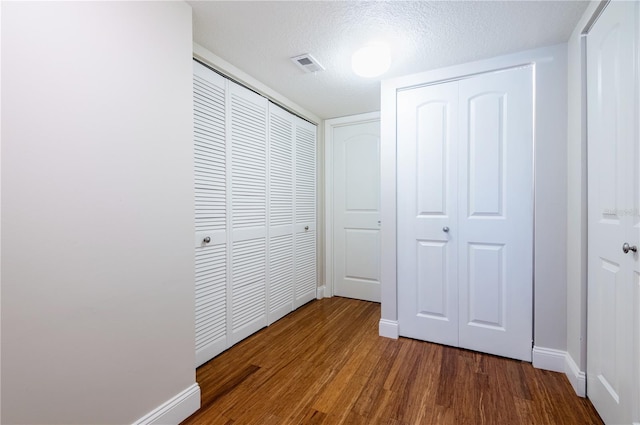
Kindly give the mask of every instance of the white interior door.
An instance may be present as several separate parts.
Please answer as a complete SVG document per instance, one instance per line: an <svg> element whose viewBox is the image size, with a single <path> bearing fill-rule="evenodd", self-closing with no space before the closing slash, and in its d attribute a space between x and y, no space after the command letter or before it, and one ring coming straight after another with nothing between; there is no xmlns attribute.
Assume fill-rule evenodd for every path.
<svg viewBox="0 0 640 425"><path fill-rule="evenodd" d="M226 306L227 276L227 213L226 138L226 80L194 60L194 153L195 231L196 343L196 366L199 366L227 348L227 310Z"/></svg>
<svg viewBox="0 0 640 425"><path fill-rule="evenodd" d="M333 253L334 271L333 281L335 295L371 301L380 302L380 226L379 201L380 195L379 166L380 122L376 121L343 125L333 128L333 218L334 232L333 237L334 249Z"/></svg>
<svg viewBox="0 0 640 425"><path fill-rule="evenodd" d="M231 247L229 263L231 278L228 284L228 330L231 346L267 325L266 293L267 237L267 100L245 88L233 83L229 83L230 101L230 115L228 161L231 166L227 169L230 182L231 226Z"/></svg>
<svg viewBox="0 0 640 425"><path fill-rule="evenodd" d="M295 210L294 221L294 238L295 242L294 253L294 309L316 298L317 291L316 228L316 126L297 117L293 117L294 125L295 162L294 193Z"/></svg>
<svg viewBox="0 0 640 425"><path fill-rule="evenodd" d="M532 353L533 222L533 118L532 69L528 67L480 75L459 82L459 120L460 142L458 155L459 161L458 224L457 228L459 264L460 346L479 351L529 361Z"/></svg>
<svg viewBox="0 0 640 425"><path fill-rule="evenodd" d="M398 94L397 124L398 128L397 155L398 166L397 185L398 313L399 331L401 335L454 346L458 346L458 301L457 248L458 232L457 228L458 156L458 82L453 82L404 91Z"/></svg>
<svg viewBox="0 0 640 425"><path fill-rule="evenodd" d="M293 230L294 208L294 163L293 159L294 145L294 117L288 112L269 102L269 217L268 288L268 323L271 324L293 310L294 264L294 235Z"/></svg>
<svg viewBox="0 0 640 425"><path fill-rule="evenodd" d="M398 96L398 271L399 331L403 335L523 360L531 361L532 335L533 224L533 191L532 72L529 67L475 76L459 81L400 92Z"/></svg>
<svg viewBox="0 0 640 425"><path fill-rule="evenodd" d="M639 422L637 407L639 403L637 371L640 353L634 351L634 339L638 339L637 317L640 306L640 276L638 254L633 251L623 252L623 243L637 247L640 241L638 209L640 205L638 167L639 162L637 133L638 115L637 105L638 85L634 62L638 54L635 42L636 21L638 2L610 2L587 36L588 156L588 321L587 362L588 395L604 421L610 424L629 424L634 419Z"/></svg>

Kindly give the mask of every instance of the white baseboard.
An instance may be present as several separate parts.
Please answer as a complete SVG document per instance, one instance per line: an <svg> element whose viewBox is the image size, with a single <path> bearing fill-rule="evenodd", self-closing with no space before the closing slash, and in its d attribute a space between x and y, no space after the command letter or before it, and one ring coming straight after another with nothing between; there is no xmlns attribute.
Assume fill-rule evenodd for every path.
<svg viewBox="0 0 640 425"><path fill-rule="evenodd" d="M537 368L557 372L565 373L565 365L566 353L565 351L541 347L534 346L532 363L535 368Z"/></svg>
<svg viewBox="0 0 640 425"><path fill-rule="evenodd" d="M398 325L397 321L395 321L384 319L380 319L379 326L379 334L380 336L394 339L398 339L399 335Z"/></svg>
<svg viewBox="0 0 640 425"><path fill-rule="evenodd" d="M581 371L569 353L565 351L541 347L534 347L533 352L533 359L532 363L535 368L543 369L558 372L564 373L567 377L577 395L581 397L586 397L586 375L584 371Z"/></svg>
<svg viewBox="0 0 640 425"><path fill-rule="evenodd" d="M569 380L575 391L578 396L582 397L586 397L586 375L584 371L581 371L569 353L566 353L565 362L565 374Z"/></svg>
<svg viewBox="0 0 640 425"><path fill-rule="evenodd" d="M326 285L322 285L317 288L317 294L316 298L319 299L321 299L325 297L325 295Z"/></svg>
<svg viewBox="0 0 640 425"><path fill-rule="evenodd" d="M195 383L135 422L133 425L178 425L200 408L200 389L199 384Z"/></svg>

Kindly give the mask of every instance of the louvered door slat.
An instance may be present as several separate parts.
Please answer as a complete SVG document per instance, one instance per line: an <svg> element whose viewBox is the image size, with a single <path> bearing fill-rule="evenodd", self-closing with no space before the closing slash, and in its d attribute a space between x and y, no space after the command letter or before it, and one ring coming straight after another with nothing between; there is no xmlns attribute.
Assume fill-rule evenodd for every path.
<svg viewBox="0 0 640 425"><path fill-rule="evenodd" d="M196 265L196 352L198 363L203 363L223 350L226 345L226 244L198 248L207 254L200 257ZM209 264L217 264L216 268L211 271Z"/></svg>
<svg viewBox="0 0 640 425"><path fill-rule="evenodd" d="M316 297L317 288L316 255L316 127L296 117L295 124L295 225L296 230L295 237L295 294L294 307L298 307Z"/></svg>
<svg viewBox="0 0 640 425"><path fill-rule="evenodd" d="M230 331L232 344L239 341L267 324L266 301L267 212L267 103L265 99L235 84L230 84L230 103L231 195L232 248L231 267L231 318Z"/></svg>
<svg viewBox="0 0 640 425"><path fill-rule="evenodd" d="M194 190L196 240L206 235L219 242L208 244L197 244L195 250L195 283L196 367L219 353L227 347L226 293L227 289L227 246L224 242L226 233L227 209L226 175L225 80L194 61Z"/></svg>
<svg viewBox="0 0 640 425"><path fill-rule="evenodd" d="M226 231L226 181L225 122L225 98L224 81L216 75L208 75L200 64L194 63L194 163L197 194L206 195L208 202L203 202L202 196L196 196L195 203L195 222L197 231ZM205 179L210 184L202 184Z"/></svg>
<svg viewBox="0 0 640 425"><path fill-rule="evenodd" d="M309 231L307 232L298 234L296 240L296 286L297 292L302 295L312 292L315 296L316 283L316 260L315 231Z"/></svg>
<svg viewBox="0 0 640 425"><path fill-rule="evenodd" d="M263 322L265 317L266 299L265 275L266 251L264 238L234 242L233 247L233 259L232 272L233 278L232 301L232 330L236 336L233 342L237 342L255 331L256 322L259 329L264 326ZM253 267L247 267L250 263Z"/></svg>
<svg viewBox="0 0 640 425"><path fill-rule="evenodd" d="M270 234L269 265L269 323L272 323L293 310L293 295L294 273L293 260L294 246L293 228L294 210L294 163L293 159L294 143L294 130L293 115L270 103L269 108L269 226Z"/></svg>
<svg viewBox="0 0 640 425"><path fill-rule="evenodd" d="M293 266L293 234L288 234L270 238L270 249L269 253L270 259L269 279L270 283L270 297L269 306L271 315L269 320L271 323L292 310L294 273Z"/></svg>
<svg viewBox="0 0 640 425"><path fill-rule="evenodd" d="M270 116L270 138L269 142L270 156L270 226L287 225L293 225L293 187L292 183L293 173L293 160L292 156L293 146L293 128L291 117L287 120L279 115L273 105Z"/></svg>

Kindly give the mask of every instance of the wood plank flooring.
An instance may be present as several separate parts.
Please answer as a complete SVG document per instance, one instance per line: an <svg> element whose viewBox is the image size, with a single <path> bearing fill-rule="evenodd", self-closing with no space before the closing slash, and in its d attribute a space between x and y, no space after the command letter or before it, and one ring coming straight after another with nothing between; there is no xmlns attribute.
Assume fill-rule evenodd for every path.
<svg viewBox="0 0 640 425"><path fill-rule="evenodd" d="M535 369L529 363L403 338L392 340L378 336L379 304L335 297L312 302L243 341L199 368L196 376L202 392L202 408L183 423L187 425L314 424L382 424L393 425L426 424L564 424L603 424L590 402L576 396L566 377L562 374Z"/></svg>

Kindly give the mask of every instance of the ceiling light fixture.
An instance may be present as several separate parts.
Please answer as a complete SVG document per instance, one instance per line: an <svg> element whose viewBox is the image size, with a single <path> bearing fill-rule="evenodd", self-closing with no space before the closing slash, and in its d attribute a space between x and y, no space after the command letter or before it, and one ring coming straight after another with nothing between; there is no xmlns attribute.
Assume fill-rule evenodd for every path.
<svg viewBox="0 0 640 425"><path fill-rule="evenodd" d="M380 42L376 42L374 43L369 43L355 52L352 56L352 68L354 73L362 77L369 78L377 77L385 73L390 68L391 62L390 48L388 44Z"/></svg>

